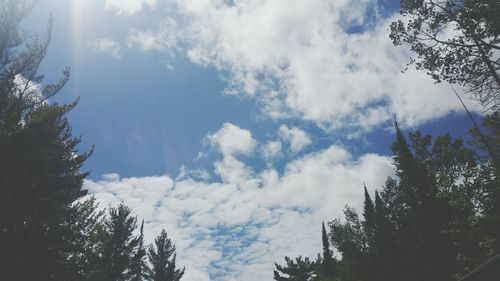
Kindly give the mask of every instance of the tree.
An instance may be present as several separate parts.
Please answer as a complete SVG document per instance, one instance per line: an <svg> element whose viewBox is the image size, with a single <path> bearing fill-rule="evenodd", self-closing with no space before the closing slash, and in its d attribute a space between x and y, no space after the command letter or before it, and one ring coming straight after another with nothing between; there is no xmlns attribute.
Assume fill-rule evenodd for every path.
<svg viewBox="0 0 500 281"><path fill-rule="evenodd" d="M366 236L363 229L362 224L356 211L349 207L344 208L345 223L339 219L335 219L329 224L330 228L330 239L334 248L341 254L342 259L339 263L338 270L339 280L352 281L358 281L365 280L369 274L366 270Z"/></svg>
<svg viewBox="0 0 500 281"><path fill-rule="evenodd" d="M68 264L79 276L73 280L92 280L92 272L93 266L99 258L99 244L100 246L99 235L103 228L104 211L99 209L95 198L91 197L87 199L74 202L70 207L65 216L62 228L66 232L64 236L69 238L67 242L68 248L64 250L67 254L68 258Z"/></svg>
<svg viewBox="0 0 500 281"><path fill-rule="evenodd" d="M396 122L396 140L392 147L395 156L394 163L397 174L400 180L398 189L400 194L399 204L406 207L399 219L398 232L400 239L400 251L406 260L406 277L414 276L418 279L425 280L451 280L455 258L449 238L444 232L450 219L448 211L448 204L438 196L438 189L435 176L428 170L423 147L427 147L430 141L429 137L417 138L412 138L412 151Z"/></svg>
<svg viewBox="0 0 500 281"><path fill-rule="evenodd" d="M104 228L100 235L100 247L99 251L100 259L97 264L93 280L102 280L125 281L129 275L132 257L136 248L140 244L140 239L134 236L134 232L136 228L136 218L131 216L131 209L122 203L118 207L109 209L109 216L104 223Z"/></svg>
<svg viewBox="0 0 500 281"><path fill-rule="evenodd" d="M390 221L388 209L380 196L378 190L375 193L375 222L376 228L374 234L374 253L371 260L373 268L373 280L378 281L401 280L400 273L400 262L398 259L398 252L397 237L395 233L395 225Z"/></svg>
<svg viewBox="0 0 500 281"><path fill-rule="evenodd" d="M494 162L486 158L481 160L481 169L477 181L482 184L474 187L480 191L478 199L479 203L479 209L482 213L477 222L482 232L481 246L486 252L488 258L500 253L500 219L500 167ZM499 160L500 152L500 113L496 112L483 119L483 126L485 130L484 136L493 149L492 151ZM484 144L481 140L477 130L472 130L472 133L475 138L474 144L483 151L487 150Z"/></svg>
<svg viewBox="0 0 500 281"><path fill-rule="evenodd" d="M296 260L286 257L285 258L286 265L282 266L276 263L275 264L276 269L274 271L274 275L273 279L277 281L311 281L316 280L317 275L315 271L316 266L315 262L311 262L307 257L303 259L301 256L294 259Z"/></svg>
<svg viewBox="0 0 500 281"><path fill-rule="evenodd" d="M395 45L408 44L417 57L410 60L419 69L425 70L437 82L446 81L450 83L462 85L468 88L471 94L479 100L485 107L497 110L499 105L500 91L500 59L498 55L500 48L500 25L498 18L500 11L500 3L496 0L401 0L401 12L403 19L392 23L390 36Z"/></svg>
<svg viewBox="0 0 500 281"><path fill-rule="evenodd" d="M151 268L147 269L147 279L153 281L177 281L181 279L185 272L185 268L181 269L176 269L176 259L175 246L168 237L166 230L162 230L159 236L155 240L154 245L150 244L148 248L148 256Z"/></svg>
<svg viewBox="0 0 500 281"><path fill-rule="evenodd" d="M367 244L367 248L373 248L370 250L374 250L374 238L376 229L375 218L375 208L370 196L367 190L366 185L364 185L364 202L363 219L364 217L363 224L363 229L366 236Z"/></svg>
<svg viewBox="0 0 500 281"><path fill-rule="evenodd" d="M336 261L330 248L330 245L328 235L326 231L324 223L322 223L322 234L323 254L321 264L321 274L322 280L333 280L333 278L335 278L337 274L336 269Z"/></svg>
<svg viewBox="0 0 500 281"><path fill-rule="evenodd" d="M89 157L90 153L79 154L77 149L80 139L72 137L71 128L65 116L76 104L60 105L47 100L58 92L69 78L69 71L64 71L62 79L58 83L42 86L43 76L37 73L38 68L43 59L50 40L51 21L47 29L47 35L41 38L37 36L25 37L18 29L19 24L30 12L32 4L25 1L7 0L0 2L0 190L0 271L6 279L27 280L77 280L79 274L69 262L68 250L72 245L73 237L67 237L72 234L64 228L66 217L73 202L86 194L82 189L82 181L88 174L80 171L85 160Z"/></svg>
<svg viewBox="0 0 500 281"><path fill-rule="evenodd" d="M144 231L143 233L144 225L144 219L141 224L140 232L140 236L138 238L139 241L138 246L132 258L130 268L129 274L130 278L130 281L142 281L146 274L148 268L145 260L146 256L146 250L144 246Z"/></svg>

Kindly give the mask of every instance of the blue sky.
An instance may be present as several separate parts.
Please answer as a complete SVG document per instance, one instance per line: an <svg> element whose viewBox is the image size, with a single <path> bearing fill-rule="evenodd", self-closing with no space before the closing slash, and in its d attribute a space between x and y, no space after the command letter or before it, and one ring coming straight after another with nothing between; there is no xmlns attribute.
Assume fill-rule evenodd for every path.
<svg viewBox="0 0 500 281"><path fill-rule="evenodd" d="M264 0L260 1L184 0L42 0L24 23L25 30L43 32L50 14L54 20L51 44L40 72L46 75L46 82L55 81L66 66L71 67L72 78L54 101L69 102L80 96L80 103L69 115L74 134L82 136L82 151L95 145L95 152L83 167L92 173L85 185L101 202L104 207L123 201L134 209L137 215L145 218L148 240L165 227L178 247L179 262L187 267L186 280L254 280L271 278L273 261L282 261L284 256L307 255L314 257L320 250L320 222L340 216L344 205L358 206L364 181L373 190L380 187L392 172L389 146L393 140L392 117L395 113L405 130L418 129L431 134L451 133L456 136L464 136L470 123L447 85L435 85L425 74L411 69L401 73L411 53L404 47L394 47L388 37L387 25L398 17L396 1L380 0ZM480 108L471 101L467 101L471 109Z"/></svg>

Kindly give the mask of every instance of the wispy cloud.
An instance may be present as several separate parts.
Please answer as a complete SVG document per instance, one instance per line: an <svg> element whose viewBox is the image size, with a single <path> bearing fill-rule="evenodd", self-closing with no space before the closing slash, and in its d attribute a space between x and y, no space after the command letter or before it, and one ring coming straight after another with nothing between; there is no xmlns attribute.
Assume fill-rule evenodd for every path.
<svg viewBox="0 0 500 281"><path fill-rule="evenodd" d="M343 128L366 132L390 120L393 113L397 114L402 126L414 126L460 109L460 105L445 85L436 85L424 73L411 69L402 74L411 52L404 47L394 47L388 36L389 23L398 17L381 18L376 16L378 0L333 1L325 0L312 1L308 0L240 1L205 1L173 0L168 2L169 8L167 24L147 33L154 36L155 40L142 40L152 46L160 46L159 40L170 46L172 39L163 35L173 32L178 49L194 63L212 66L228 75L227 93L251 98L262 106L262 112L273 118L294 117L313 122L327 131ZM175 32L171 30L172 22L176 23Z"/></svg>
<svg viewBox="0 0 500 281"><path fill-rule="evenodd" d="M127 44L129 48L137 47L145 52L150 51L160 51L171 54L171 55L175 55L175 51L178 47L179 40L177 32L179 28L177 22L172 19L166 19L160 26L157 31L149 30L145 31L134 29L130 30L129 35L127 39Z"/></svg>
<svg viewBox="0 0 500 281"><path fill-rule="evenodd" d="M105 5L107 9L115 10L118 14L129 15L133 15L137 13L146 7L155 8L157 0L105 0Z"/></svg>
<svg viewBox="0 0 500 281"><path fill-rule="evenodd" d="M120 43L112 39L108 38L97 38L99 39L95 39L88 43L88 45L94 52L98 52L110 55L112 57L115 59L121 59L122 57L122 52Z"/></svg>

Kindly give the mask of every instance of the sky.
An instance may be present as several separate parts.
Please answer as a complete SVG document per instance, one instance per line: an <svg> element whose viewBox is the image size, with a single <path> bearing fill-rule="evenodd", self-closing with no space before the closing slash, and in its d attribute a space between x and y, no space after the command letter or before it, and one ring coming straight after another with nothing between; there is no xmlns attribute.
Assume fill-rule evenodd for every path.
<svg viewBox="0 0 500 281"><path fill-rule="evenodd" d="M465 136L471 124L448 85L435 83L422 72L410 67L402 73L412 53L405 47L394 47L388 35L389 24L399 18L397 1L383 0L42 0L23 24L23 29L44 34L50 16L54 21L50 46L40 72L46 75L45 83L57 81L65 67L71 67L71 80L51 102L66 103L79 98L79 105L68 115L74 135L82 137L81 151L96 148L83 169L92 172L83 185L105 207L116 206L120 201L130 206L139 219L144 218L146 238L150 242L164 227L177 247L177 263L186 267L185 281L221 280L271 280L274 262L284 262L284 256L316 256L321 250L321 223L340 217L345 206L360 207L365 182L370 192L381 188L387 177L393 175L390 145L394 139L393 118L394 114L405 132L418 129L427 134L437 135L449 132L455 136ZM464 100L478 115L480 107L471 100Z"/></svg>

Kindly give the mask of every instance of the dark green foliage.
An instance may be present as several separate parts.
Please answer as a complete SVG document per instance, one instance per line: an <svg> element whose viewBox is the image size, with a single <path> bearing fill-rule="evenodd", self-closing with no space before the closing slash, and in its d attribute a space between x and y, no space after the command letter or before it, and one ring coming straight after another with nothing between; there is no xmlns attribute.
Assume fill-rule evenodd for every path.
<svg viewBox="0 0 500 281"><path fill-rule="evenodd" d="M450 218L448 215L449 207L447 202L438 197L438 190L435 178L428 169L426 154L426 149L430 142L430 137L420 137L417 133L411 137L414 155L399 129L396 125L397 135L396 141L393 146L393 150L395 157L394 163L400 180L398 189L400 195L399 204L405 207L399 219L398 232L401 242L400 252L407 261L405 271L406 278L414 276L419 280L450 280L453 269L454 254L452 251L450 239L444 232Z"/></svg>
<svg viewBox="0 0 500 281"><path fill-rule="evenodd" d="M70 254L74 249L76 240L80 238L79 234L66 227L70 216L74 214L73 202L86 194L81 190L83 179L88 175L79 171L89 154L78 154L77 146L81 140L72 137L71 129L64 115L77 104L61 105L47 102L48 98L56 94L65 84L69 77L69 72L65 71L61 82L43 87L39 85L44 77L36 72L44 57L49 42L51 25L49 22L47 35L41 39L36 36L29 38L22 35L17 28L19 24L28 14L33 4L23 1L1 1L0 6L0 195L0 271L5 278L11 276L18 280L77 280L79 273L78 267L71 263Z"/></svg>
<svg viewBox="0 0 500 281"><path fill-rule="evenodd" d="M329 224L331 245L341 258L335 265L336 276L333 280L351 281L428 281L457 280L488 259L500 253L500 195L499 170L485 146L485 142L473 131L478 151L467 148L460 139L454 139L447 134L433 139L418 132L410 133L408 142L396 122L396 139L392 147L394 154L394 167L397 178L388 178L380 193L377 190L373 201L365 186L363 216L362 220L352 208L346 207L343 220L335 219ZM500 118L498 112L484 118L484 137L497 154L500 145ZM324 270L314 270L314 266L311 274L320 280L332 280L324 278ZM289 259L290 263L286 270L299 269L298 264ZM324 250L328 248L323 257L329 256L329 244L323 239ZM327 231L322 230L323 238Z"/></svg>
<svg viewBox="0 0 500 281"><path fill-rule="evenodd" d="M63 225L63 229L68 233L64 237L70 237L68 244L69 248L65 249L68 257L68 264L77 272L79 277L74 280L92 280L92 273L90 265L94 264L99 258L98 254L99 236L103 226L102 222L104 218L104 211L98 209L98 204L93 196L87 200L74 202L66 214Z"/></svg>
<svg viewBox="0 0 500 281"><path fill-rule="evenodd" d="M282 266L276 263L275 264L276 269L274 271L274 280L279 281L311 281L316 280L317 275L316 272L317 267L316 262L310 261L307 257L303 259L303 258L299 256L295 260L285 256L286 265Z"/></svg>
<svg viewBox="0 0 500 281"><path fill-rule="evenodd" d="M367 246L367 247L371 249L374 248L374 238L376 229L375 220L375 210L373 202L367 190L366 185L364 187L364 202L363 219L364 217L363 224L363 229L366 236Z"/></svg>
<svg viewBox="0 0 500 281"><path fill-rule="evenodd" d="M368 273L365 266L366 264L366 237L363 231L362 223L354 209L346 207L344 211L345 219L344 223L338 219L333 220L330 224L330 236L333 246L342 255L342 259L338 269L339 279L347 281L366 280Z"/></svg>
<svg viewBox="0 0 500 281"><path fill-rule="evenodd" d="M185 272L185 268L181 269L176 269L176 260L175 247L169 238L166 231L162 230L160 235L155 239L155 243L149 245L147 254L150 262L151 266L147 271L147 280L156 281L177 281L181 279Z"/></svg>
<svg viewBox="0 0 500 281"><path fill-rule="evenodd" d="M134 236L134 232L136 228L136 218L131 216L131 209L123 204L120 204L118 207L109 209L109 215L99 236L100 245L98 250L100 258L97 262L93 280L110 280L123 281L127 279L135 249L139 245L140 239Z"/></svg>
<svg viewBox="0 0 500 281"><path fill-rule="evenodd" d="M131 260L130 268L129 272L130 280L133 281L142 281L146 274L148 268L145 260L146 258L146 250L144 246L144 235L143 231L144 225L144 219L141 224L140 233L138 239L139 241L138 246Z"/></svg>
<svg viewBox="0 0 500 281"><path fill-rule="evenodd" d="M405 19L392 23L390 36L395 45L407 44L417 56L409 62L414 63L418 69L424 70L437 82L445 81L466 86L475 97L487 107L498 109L498 98L500 94L500 62L497 54L500 49L500 22L498 18L500 11L500 3L496 0L450 0L434 1L412 0L401 0L401 13ZM453 34L448 36L443 33Z"/></svg>
<svg viewBox="0 0 500 281"><path fill-rule="evenodd" d="M372 280L377 281L381 281L400 280L401 276L400 271L400 262L398 258L397 238L395 234L395 229L389 218L389 214L388 210L377 191L375 193L375 222L374 245L372 250L371 264L373 268L372 272L373 276Z"/></svg>
<svg viewBox="0 0 500 281"><path fill-rule="evenodd" d="M325 227L324 223L322 223L322 238L323 250L323 254L321 262L321 271L319 275L322 277L321 280L333 280L336 276L337 275L336 268L336 260L333 256L333 254L330 248L329 238Z"/></svg>

